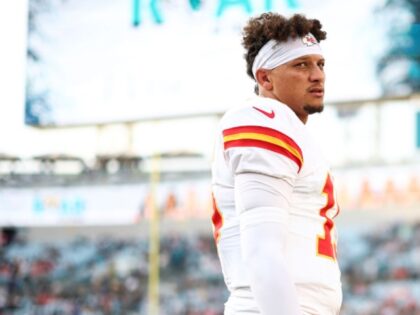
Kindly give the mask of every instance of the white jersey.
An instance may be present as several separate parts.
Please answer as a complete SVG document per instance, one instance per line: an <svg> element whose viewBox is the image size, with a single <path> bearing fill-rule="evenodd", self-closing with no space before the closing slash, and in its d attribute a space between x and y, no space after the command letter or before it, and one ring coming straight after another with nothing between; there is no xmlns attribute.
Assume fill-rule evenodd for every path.
<svg viewBox="0 0 420 315"><path fill-rule="evenodd" d="M328 165L304 125L289 107L275 100L269 98L255 97L245 102L244 106L228 111L221 121L216 142L212 172L212 186L214 205L213 223L215 236L225 282L230 292L230 297L226 305L225 314L260 314L252 295L246 269L243 264L241 256L239 218L235 205L233 164L237 173L256 173L284 179L293 183L293 191L289 201L288 216L288 235L285 255L289 272L295 284L301 309L304 315L335 315L339 313L342 298L340 273L336 257L336 231L332 220L339 212L335 196L333 184Z"/></svg>

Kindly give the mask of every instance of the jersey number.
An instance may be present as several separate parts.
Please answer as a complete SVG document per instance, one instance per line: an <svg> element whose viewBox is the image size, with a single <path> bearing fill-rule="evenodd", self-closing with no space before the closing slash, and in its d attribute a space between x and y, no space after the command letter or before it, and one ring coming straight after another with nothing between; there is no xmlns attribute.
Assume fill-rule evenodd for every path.
<svg viewBox="0 0 420 315"><path fill-rule="evenodd" d="M327 200L326 204L320 211L320 215L326 219L326 220L323 226L324 232L323 236L318 235L317 240L317 254L331 259L336 260L336 244L332 241L331 232L334 226L334 222L331 218L327 216L327 212L333 207L335 203L334 192L333 184L329 174L328 174L322 193L326 196ZM334 217L338 215L339 211L338 209Z"/></svg>
<svg viewBox="0 0 420 315"><path fill-rule="evenodd" d="M213 213L212 217L213 229L213 233L216 244L219 240L220 238L220 231L222 227L223 223L223 217L218 207L213 193L212 192L212 197Z"/></svg>

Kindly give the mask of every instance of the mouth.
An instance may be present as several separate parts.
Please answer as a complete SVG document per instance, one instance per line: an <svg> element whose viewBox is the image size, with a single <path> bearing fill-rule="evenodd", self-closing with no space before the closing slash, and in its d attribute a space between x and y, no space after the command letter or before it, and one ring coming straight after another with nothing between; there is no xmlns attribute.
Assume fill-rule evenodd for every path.
<svg viewBox="0 0 420 315"><path fill-rule="evenodd" d="M322 98L324 95L324 89L320 87L313 87L308 90L308 91L312 96L318 98Z"/></svg>

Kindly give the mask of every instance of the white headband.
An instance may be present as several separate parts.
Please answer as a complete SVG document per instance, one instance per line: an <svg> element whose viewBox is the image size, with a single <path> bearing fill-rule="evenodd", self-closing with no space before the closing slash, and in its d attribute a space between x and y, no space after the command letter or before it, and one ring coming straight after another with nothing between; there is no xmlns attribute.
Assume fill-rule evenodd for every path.
<svg viewBox="0 0 420 315"><path fill-rule="evenodd" d="M270 70L299 57L311 54L318 54L323 55L319 44L315 37L310 33L301 38L299 37L294 39L290 38L285 42L278 42L272 39L265 44L260 50L254 60L252 70L255 80L257 70L262 68Z"/></svg>

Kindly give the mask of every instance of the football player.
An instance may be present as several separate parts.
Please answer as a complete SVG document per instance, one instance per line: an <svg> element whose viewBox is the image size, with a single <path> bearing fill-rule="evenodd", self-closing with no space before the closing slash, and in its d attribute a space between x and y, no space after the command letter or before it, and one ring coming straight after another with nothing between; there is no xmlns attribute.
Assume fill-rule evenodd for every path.
<svg viewBox="0 0 420 315"><path fill-rule="evenodd" d="M342 298L340 274L336 253L336 234L333 219L339 212L329 167L318 146L305 126L309 115L322 112L324 105L325 61L319 43L327 37L319 21L297 14L287 18L275 13L265 13L251 19L243 29L243 43L248 75L256 81L258 95L241 103L227 112L221 120L216 142L214 163L212 169L212 184L214 207L213 222L218 251L226 284L231 294L225 305L225 315L261 314L266 315L339 315Z"/></svg>

